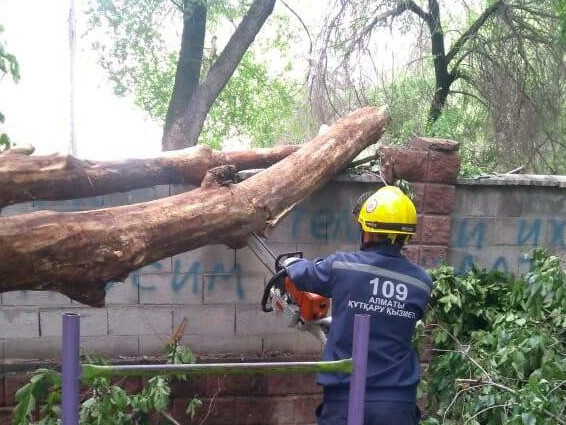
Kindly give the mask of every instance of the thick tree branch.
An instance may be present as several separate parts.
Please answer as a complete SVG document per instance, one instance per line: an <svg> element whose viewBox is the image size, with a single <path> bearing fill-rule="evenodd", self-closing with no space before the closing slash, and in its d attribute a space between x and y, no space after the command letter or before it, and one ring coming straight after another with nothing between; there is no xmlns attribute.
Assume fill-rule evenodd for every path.
<svg viewBox="0 0 566 425"><path fill-rule="evenodd" d="M163 150L172 150L195 145L197 141L209 110L237 67L248 48L251 44L267 19L273 11L275 0L254 0L251 6L215 63L211 67L205 79L195 90L185 111L182 115L176 118L170 130L163 140Z"/></svg>
<svg viewBox="0 0 566 425"><path fill-rule="evenodd" d="M59 200L95 196L164 184L183 183L199 185L208 170L221 165L233 165L239 170L268 167L296 151L300 146L283 146L271 148L229 152L214 151L206 146L197 146L183 150L172 152L159 158L101 162L80 160L71 156L52 155L48 156L28 156L24 154L17 154L13 151L0 155L0 207L32 200Z"/></svg>
<svg viewBox="0 0 566 425"><path fill-rule="evenodd" d="M192 96L199 84L203 55L205 34L206 30L207 8L206 4L199 0L184 0L182 9L183 13L183 28L179 58L177 64L174 86L166 116L163 137L165 139L173 124L177 118L183 115L187 108Z"/></svg>
<svg viewBox="0 0 566 425"><path fill-rule="evenodd" d="M498 0L493 3L487 8L484 11L470 26L454 43L451 47L446 56L446 60L447 64L451 62L454 57L458 54L464 45L467 41L475 36L481 28L487 21L498 9L500 5L504 3L504 0Z"/></svg>
<svg viewBox="0 0 566 425"><path fill-rule="evenodd" d="M0 292L19 290L55 290L85 304L99 306L104 304L106 282L124 279L131 271L164 258L209 244L225 244L231 246L243 246L248 235L271 227L283 213L321 187L348 164L357 154L380 138L388 118L387 110L368 107L350 114L333 125L327 134L319 136L288 157L266 170L238 184L212 185L185 193L149 202L84 212L60 213L45 211L0 218Z"/></svg>

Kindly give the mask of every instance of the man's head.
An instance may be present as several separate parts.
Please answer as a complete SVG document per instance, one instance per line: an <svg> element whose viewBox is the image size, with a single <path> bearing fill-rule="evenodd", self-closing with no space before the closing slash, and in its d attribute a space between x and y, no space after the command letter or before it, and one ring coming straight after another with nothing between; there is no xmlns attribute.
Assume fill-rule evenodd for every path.
<svg viewBox="0 0 566 425"><path fill-rule="evenodd" d="M413 203L399 188L392 186L384 186L374 193L368 192L361 195L353 210L354 215L357 217L361 232L362 246L373 243L387 241L402 245L407 242L416 231L417 215L415 207Z"/></svg>

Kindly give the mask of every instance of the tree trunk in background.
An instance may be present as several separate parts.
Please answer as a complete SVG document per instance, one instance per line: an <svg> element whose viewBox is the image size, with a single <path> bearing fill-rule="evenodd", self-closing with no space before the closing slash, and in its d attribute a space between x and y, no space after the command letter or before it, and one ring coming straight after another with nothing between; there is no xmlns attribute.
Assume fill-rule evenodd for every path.
<svg viewBox="0 0 566 425"><path fill-rule="evenodd" d="M230 246L243 246L250 232L268 230L290 209L322 186L347 165L362 150L379 139L383 132L388 116L386 108L363 108L341 119L324 135L317 137L297 151L268 169L238 184L230 184L224 181L230 166L208 173L201 187L189 192L149 202L84 212L62 213L46 211L0 218L0 292L19 290L55 290L85 304L99 306L104 304L106 282L125 279L131 271L164 258L208 244L226 244Z"/></svg>
<svg viewBox="0 0 566 425"><path fill-rule="evenodd" d="M95 196L164 184L183 183L199 185L208 170L221 165L232 165L238 170L269 167L297 150L300 146L283 146L272 148L227 152L214 151L206 146L196 146L183 150L174 152L159 158L101 162L80 160L71 156L52 155L48 156L28 156L31 152L16 153L16 148L0 156L0 208L12 204L33 200L61 200Z"/></svg>
<svg viewBox="0 0 566 425"><path fill-rule="evenodd" d="M184 0L183 25L183 30L181 43L181 47L177 64L174 86L167 112L163 136L163 141L176 119L185 113L192 95L199 84L203 57L204 43L206 29L207 7L204 2L192 0Z"/></svg>
<svg viewBox="0 0 566 425"><path fill-rule="evenodd" d="M188 105L181 116L176 117L169 130L164 135L162 143L163 150L173 150L196 145L207 115L214 102L236 69L243 56L272 12L275 4L275 0L254 0L249 9L217 60L211 67L206 77L195 90L191 97Z"/></svg>
<svg viewBox="0 0 566 425"><path fill-rule="evenodd" d="M439 118L446 103L450 91L450 87L454 79L449 73L444 40L444 34L441 21L439 4L437 0L429 0L429 12L430 18L428 25L431 36L431 50L435 72L435 90L429 111L428 120L429 125L435 123Z"/></svg>

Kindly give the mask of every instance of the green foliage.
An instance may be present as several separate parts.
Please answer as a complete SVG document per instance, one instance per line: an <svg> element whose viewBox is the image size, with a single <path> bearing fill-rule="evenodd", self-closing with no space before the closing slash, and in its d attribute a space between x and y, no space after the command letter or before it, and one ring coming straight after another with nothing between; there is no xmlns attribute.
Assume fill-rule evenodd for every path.
<svg viewBox="0 0 566 425"><path fill-rule="evenodd" d="M166 376L157 376L148 380L141 392L132 395L119 386L120 382L116 383L107 378L96 378L89 382L86 397L80 406L80 425L149 425L152 421L152 415L159 414L165 418L170 423L168 410L170 403L170 378ZM38 369L32 376L29 383L20 388L16 394L16 405L13 418L13 425L55 425L60 424L61 412L60 404L61 400L61 375L56 371L45 369ZM166 357L169 363L195 363L196 359L192 352L186 347L171 343L166 346ZM193 418L202 403L198 398L194 397L187 406L186 412L189 417ZM89 359L89 361L104 364L104 360ZM187 379L182 375L178 375L178 379Z"/></svg>
<svg viewBox="0 0 566 425"><path fill-rule="evenodd" d="M388 83L374 88L369 92L369 103L375 105L388 104L391 117L387 132L384 136L384 142L394 145L402 145L414 137L421 136L448 138L460 142L460 153L462 157L461 176L470 176L487 173L494 170L497 164L496 158L493 148L495 144L492 135L489 131L488 115L486 109L481 102L470 95L455 95L451 96L439 119L432 126L428 125L428 111L434 88L434 76L432 72L432 65L427 63L428 72L422 75L401 73Z"/></svg>
<svg viewBox="0 0 566 425"><path fill-rule="evenodd" d="M20 81L20 75L19 64L15 56L7 51L6 50L5 44L2 39L2 34L4 31L4 27L0 24L0 79L7 74L11 76L12 80L16 83ZM0 125L0 152L6 149L9 149L11 145L11 141L7 134L3 132ZM4 124L5 120L5 116L0 111L0 124Z"/></svg>
<svg viewBox="0 0 566 425"><path fill-rule="evenodd" d="M266 147L271 146L278 140L284 140L288 143L297 142L304 140L305 128L295 116L302 114L307 115L306 107L299 102L300 94L293 88L295 84L283 78L270 76L267 65L255 60L252 52L248 52L244 56L233 76L219 96L210 111L201 136L201 141L218 149L221 145L222 141L230 137L250 138L254 146ZM307 120L306 125L312 132L312 123Z"/></svg>
<svg viewBox="0 0 566 425"><path fill-rule="evenodd" d="M429 411L434 414L425 421L425 425L440 424L461 425L465 424L486 425L510 424L515 425L557 424L565 420L566 402L566 276L559 258L541 250L533 252L531 271L518 279L496 272L489 273L474 268L468 273L458 277L450 267L442 267L433 271L435 285L431 300L431 308L426 317L427 329L436 351L423 380L425 390L429 398Z"/></svg>
<svg viewBox="0 0 566 425"><path fill-rule="evenodd" d="M180 35L181 27L181 11L170 0L121 0L117 1L91 0L90 21L91 35L97 39L93 46L100 54L100 63L107 72L117 95L133 94L137 105L154 117L164 123L173 89L179 51L171 48L169 40ZM276 50L279 61L285 60L291 42L295 36L293 28L285 17L274 14L266 24L268 36L261 36L244 56L234 74L217 99L208 115L199 141L219 149L222 142L230 138L249 140L256 146L270 146L280 139L286 142L303 141L306 135L315 132L313 122L304 103L304 88L295 81L275 74L264 61L257 60L258 52L272 54ZM249 8L251 0L213 0L207 2L207 34L215 34L217 30L222 34L226 28L237 24ZM213 59L205 46L201 79L205 77ZM292 69L289 60L286 70Z"/></svg>

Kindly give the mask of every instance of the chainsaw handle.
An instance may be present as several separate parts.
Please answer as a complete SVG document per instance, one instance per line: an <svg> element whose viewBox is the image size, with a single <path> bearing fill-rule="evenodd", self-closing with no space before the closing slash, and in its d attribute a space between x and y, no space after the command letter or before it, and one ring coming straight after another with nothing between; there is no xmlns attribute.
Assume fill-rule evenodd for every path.
<svg viewBox="0 0 566 425"><path fill-rule="evenodd" d="M267 305L272 287L273 287L278 280L286 275L286 270L283 268L272 276L265 287L261 302L263 312L269 312L273 311L273 307L267 307Z"/></svg>

